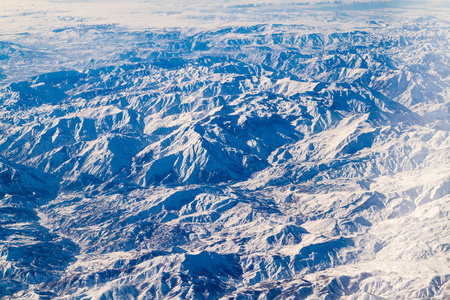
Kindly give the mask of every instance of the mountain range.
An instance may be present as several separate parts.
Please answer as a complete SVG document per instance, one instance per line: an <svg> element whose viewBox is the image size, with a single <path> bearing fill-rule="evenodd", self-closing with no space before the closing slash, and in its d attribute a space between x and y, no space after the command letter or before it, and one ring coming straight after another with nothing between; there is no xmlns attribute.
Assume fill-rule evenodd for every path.
<svg viewBox="0 0 450 300"><path fill-rule="evenodd" d="M4 299L444 299L450 296L449 232L450 144L449 19L427 16L378 17L366 12L357 20L349 13L312 14L316 23L262 22L205 28L160 28L133 30L117 25L75 25L52 30L41 36L23 34L0 41L0 61L3 67L0 91L0 295Z"/></svg>

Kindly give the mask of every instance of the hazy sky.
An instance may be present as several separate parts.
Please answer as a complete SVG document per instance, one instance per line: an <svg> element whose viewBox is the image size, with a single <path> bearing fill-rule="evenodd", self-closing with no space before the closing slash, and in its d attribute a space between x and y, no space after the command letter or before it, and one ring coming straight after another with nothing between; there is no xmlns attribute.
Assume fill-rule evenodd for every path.
<svg viewBox="0 0 450 300"><path fill-rule="evenodd" d="M432 13L448 20L450 15L450 1L437 0L433 1L398 0L381 2L367 0L362 4L337 4L305 5L306 2L312 3L316 1L324 2L324 0L234 0L221 1L201 0L135 0L129 1L107 0L1 0L0 5L0 36L26 32L30 33L83 24L116 24L133 28L172 27L202 27L228 25L247 23L263 23L268 22L283 23L296 22L307 13L328 13L361 10L381 17L387 12L401 11L420 15ZM342 0L342 3L354 2L354 0Z"/></svg>

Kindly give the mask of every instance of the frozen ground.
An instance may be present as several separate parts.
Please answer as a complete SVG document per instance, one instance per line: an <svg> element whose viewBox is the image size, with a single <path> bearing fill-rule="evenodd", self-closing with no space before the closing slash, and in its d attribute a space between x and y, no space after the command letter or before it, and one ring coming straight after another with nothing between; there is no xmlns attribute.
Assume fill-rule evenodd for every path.
<svg viewBox="0 0 450 300"><path fill-rule="evenodd" d="M0 7L0 298L11 299L450 299L450 252L449 51L449 5L443 1L406 1L322 3L295 1L128 1L1 1Z"/></svg>

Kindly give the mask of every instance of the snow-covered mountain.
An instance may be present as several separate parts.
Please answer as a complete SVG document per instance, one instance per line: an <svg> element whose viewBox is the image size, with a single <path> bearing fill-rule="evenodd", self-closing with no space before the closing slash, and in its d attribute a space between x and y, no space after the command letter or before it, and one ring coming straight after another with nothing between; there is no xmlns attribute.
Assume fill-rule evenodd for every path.
<svg viewBox="0 0 450 300"><path fill-rule="evenodd" d="M94 25L78 18L59 19L65 26L45 32L37 27L28 33L11 31L0 36L1 87L0 92L0 298L11 299L450 299L450 154L449 149L450 63L449 20L438 13L399 10L399 3L369 4L378 9L374 14L356 6L313 6L272 2L223 5L225 21L205 27L134 29L118 24ZM260 16L248 16L253 23L245 25L237 12L261 12ZM193 21L207 20L213 11L199 11ZM30 20L28 14L18 17L11 13L3 17ZM220 4L202 2L203 8ZM386 5L396 8L388 13ZM187 19L196 14L190 10Z"/></svg>

